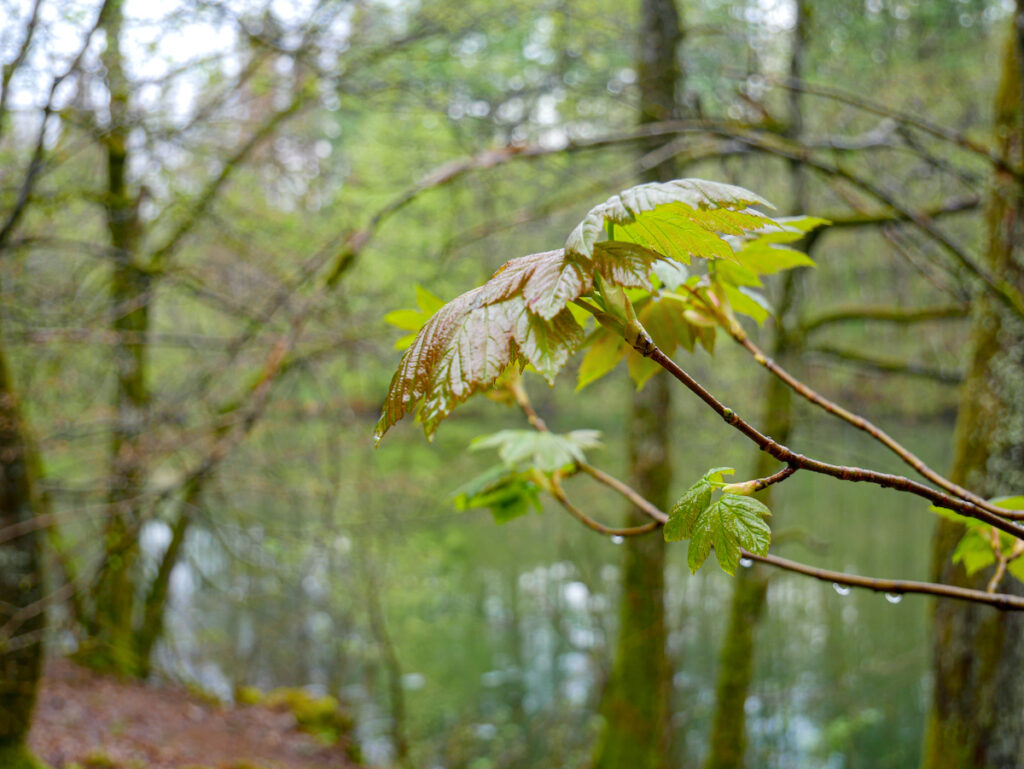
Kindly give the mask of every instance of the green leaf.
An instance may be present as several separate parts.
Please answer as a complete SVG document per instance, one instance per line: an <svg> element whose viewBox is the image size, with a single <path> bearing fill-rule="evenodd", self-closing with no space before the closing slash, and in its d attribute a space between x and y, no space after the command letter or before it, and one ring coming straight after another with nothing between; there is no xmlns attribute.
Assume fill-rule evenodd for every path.
<svg viewBox="0 0 1024 769"><path fill-rule="evenodd" d="M415 291L418 307L426 314L431 315L435 313L444 305L444 301L419 285L415 285Z"/></svg>
<svg viewBox="0 0 1024 769"><path fill-rule="evenodd" d="M705 258L718 256L731 257L731 247L712 233L738 233L763 227L772 220L745 209L752 204L770 205L766 200L744 188L696 179L681 179L668 182L639 185L615 195L591 210L570 234L565 246L567 252L591 259L595 243L607 239L606 224L612 224L618 239L638 243L664 254L688 262L691 253ZM671 234L682 236L684 245L677 244ZM677 206L670 212L661 210L669 206ZM657 210L659 215L648 216Z"/></svg>
<svg viewBox="0 0 1024 769"><path fill-rule="evenodd" d="M772 514L765 505L753 497L728 494L723 495L699 515L694 525L688 552L688 564L692 572L696 572L707 558L713 545L720 566L727 574L734 575L741 555L741 547L760 556L766 554L770 545L771 537L770 529L764 519Z"/></svg>
<svg viewBox="0 0 1024 769"><path fill-rule="evenodd" d="M812 267L816 266L815 262L803 252L788 247L766 244L760 239L736 251L735 259L740 264L758 275L765 275L772 274L785 270L805 266Z"/></svg>
<svg viewBox="0 0 1024 769"><path fill-rule="evenodd" d="M664 537L667 542L678 541L692 537L694 526L700 514L710 505L713 492L713 487L702 479L684 493L676 502L670 510L669 518L664 527Z"/></svg>
<svg viewBox="0 0 1024 769"><path fill-rule="evenodd" d="M791 232L795 230L801 234L806 234L820 227L832 225L830 220L824 218L806 215L779 217L774 220L784 227L786 231Z"/></svg>
<svg viewBox="0 0 1024 769"><path fill-rule="evenodd" d="M760 325L771 315L771 308L766 298L761 294L745 286L737 288L729 285L723 285L722 289L730 306L734 311L750 316Z"/></svg>
<svg viewBox="0 0 1024 769"><path fill-rule="evenodd" d="M606 312L596 318L602 325L625 326L633 336L639 327L630 302L641 289L652 290L651 273L660 272L659 283L676 287L686 274L681 268L669 269L665 256L688 262L690 256L733 259L732 245L723 238L764 232L777 225L769 218L746 207L767 202L743 188L692 179L632 187L593 209L569 237L566 248L524 256L506 262L485 284L441 306L412 339L400 339L399 346L408 345L393 378L374 434L378 443L390 427L408 413L415 412L428 438L457 405L477 392L493 387L499 376L512 365L530 365L551 383L583 341L583 330L569 303L587 294ZM691 348L695 339L711 352L715 337L714 328L697 328L699 315L684 328L676 319L662 318L657 332L669 348L674 342ZM632 377L641 385L659 369L652 362L636 356L628 363ZM399 311L390 318L408 330L415 326L415 311ZM416 298L424 313L437 306L438 299L420 288ZM607 358L590 361L606 371ZM756 300L747 307L756 313ZM617 321L615 308L622 311Z"/></svg>
<svg viewBox="0 0 1024 769"><path fill-rule="evenodd" d="M664 527L664 539L669 542L678 541L691 537L698 517L710 504L715 485L721 483L724 475L734 473L734 468L717 467L709 470L680 497L669 511L669 518Z"/></svg>
<svg viewBox="0 0 1024 769"><path fill-rule="evenodd" d="M577 391L596 380L604 376L615 368L622 359L629 353L630 349L621 336L614 334L605 327L598 327L591 334L587 349L579 368L577 378Z"/></svg>
<svg viewBox="0 0 1024 769"><path fill-rule="evenodd" d="M678 345L692 352L694 344L693 335L689 324L684 317L684 312L689 303L689 299L673 294L663 294L653 297L638 310L638 317L651 336L657 346L668 355L672 355Z"/></svg>
<svg viewBox="0 0 1024 769"><path fill-rule="evenodd" d="M951 510L935 505L931 505L928 509L934 513L953 522L962 524L970 529L977 528L986 528L986 524L974 518L968 517Z"/></svg>
<svg viewBox="0 0 1024 769"><path fill-rule="evenodd" d="M429 317L419 310L411 309L400 309L388 313L384 316L384 320L391 325L403 330L418 331Z"/></svg>
<svg viewBox="0 0 1024 769"><path fill-rule="evenodd" d="M986 535L978 529L971 529L965 533L954 550L951 561L956 564L962 564L969 576L995 563L996 559L991 543Z"/></svg>
<svg viewBox="0 0 1024 769"><path fill-rule="evenodd" d="M996 497L988 500L993 504L1008 510L1024 510L1024 495L1020 495L1016 496L1012 496Z"/></svg>
<svg viewBox="0 0 1024 769"><path fill-rule="evenodd" d="M649 358L641 355L627 345L628 350L627 365L627 369L630 377L636 386L637 391L641 390L650 379L662 370L660 366Z"/></svg>
<svg viewBox="0 0 1024 769"><path fill-rule="evenodd" d="M1018 557L1008 563L1007 571L1017 579L1023 581L1024 581L1024 557Z"/></svg>
<svg viewBox="0 0 1024 769"><path fill-rule="evenodd" d="M489 508L497 524L501 524L526 514L532 509L541 511L540 488L524 474L510 471L507 467L499 465L491 468L468 482L453 493L453 499L456 509L462 511L478 508Z"/></svg>
<svg viewBox="0 0 1024 769"><path fill-rule="evenodd" d="M585 461L584 450L600 447L600 432L592 430L578 430L565 434L557 434L532 430L503 430L493 434L477 438L470 444L470 450L497 449L499 457L507 466L516 468L533 467L545 472L553 472L566 466Z"/></svg>
<svg viewBox="0 0 1024 769"><path fill-rule="evenodd" d="M713 263L713 274L716 281L737 286L751 286L760 287L764 285L755 271L736 262L719 261Z"/></svg>

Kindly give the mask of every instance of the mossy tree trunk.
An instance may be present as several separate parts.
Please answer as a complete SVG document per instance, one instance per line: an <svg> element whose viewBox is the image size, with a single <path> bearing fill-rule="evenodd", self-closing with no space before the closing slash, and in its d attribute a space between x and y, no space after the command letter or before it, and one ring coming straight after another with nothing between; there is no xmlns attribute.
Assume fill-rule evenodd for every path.
<svg viewBox="0 0 1024 769"><path fill-rule="evenodd" d="M705 769L737 769L743 766L747 744L746 703L753 674L757 627L763 613L770 575L768 567L756 564L750 568L737 570L728 625L719 655L716 689L716 704L712 722L709 751L704 763ZM795 313L802 281L801 271L790 271L785 274L777 306L776 327L772 356L781 362L799 353L800 335L792 330L790 317ZM792 391L780 380L772 376L766 383L762 409L762 423L767 434L783 443L787 443L792 427ZM797 81L803 76L802 65L810 27L810 0L797 0L789 75ZM799 163L791 167L792 210L796 213L804 213L807 203L805 174ZM791 138L798 139L803 129L803 118L799 91L793 90L789 102L790 122L787 133ZM777 461L763 452L757 452L753 477L762 477L778 470ZM771 508L772 486L756 495ZM778 526L777 516L772 525Z"/></svg>
<svg viewBox="0 0 1024 769"><path fill-rule="evenodd" d="M101 12L100 27L105 33L106 46L102 56L108 93L108 124L101 135L108 165L104 206L112 256L110 303L115 342L113 368L116 382L112 405L114 420L109 446L108 511L103 536L103 558L90 595L90 615L81 619L87 636L79 658L94 668L131 674L139 672L134 645L136 573L139 550L138 530L141 525L141 502L145 488L145 451L143 440L149 400L146 339L149 329L152 277L138 261L140 235L139 194L132 192L129 180L129 88L122 51L123 0L109 0Z"/></svg>
<svg viewBox="0 0 1024 769"><path fill-rule="evenodd" d="M609 679L599 707L605 723L594 757L594 769L657 769L667 765L670 748L669 709L672 675L668 658L664 594L665 541L658 535L625 539L618 638ZM675 0L643 0L638 68L641 124L678 117L676 94L681 78L677 50L683 36ZM670 382L666 376L655 376L633 397L628 429L631 480L633 487L659 507L668 507L671 477L670 434ZM667 163L644 175L644 181L669 180L677 175L675 164ZM630 525L648 520L636 509L629 510ZM658 144L645 146L645 152Z"/></svg>
<svg viewBox="0 0 1024 769"><path fill-rule="evenodd" d="M23 532L0 544L0 696L0 766L18 769L36 766L25 746L41 671L45 617L43 564L39 531L30 528L36 509L36 502L32 492L30 447L9 376L5 358L0 349L0 530L24 526Z"/></svg>
<svg viewBox="0 0 1024 769"><path fill-rule="evenodd" d="M924 769L1011 768L1024 765L1024 614L1009 612L1002 613L977 605L938 600L933 613L933 660L934 692L927 725L923 762ZM959 408L952 480L986 496L1024 493L1024 324L986 296L975 300L972 339L973 353ZM1019 182L1006 173L997 173L991 190L987 213L988 239L987 267L993 274L1024 283L1024 253L1021 246L1024 198ZM1019 168L1022 157L1022 52L1020 34L1024 20L1024 2L1018 2L1015 21L1005 53L995 112L995 137L1003 157ZM984 589L989 573L968 578L961 567L952 565L951 554L963 532L959 525L942 520L936 528L933 553L933 579ZM1008 577L1000 589L1024 595L1024 585Z"/></svg>

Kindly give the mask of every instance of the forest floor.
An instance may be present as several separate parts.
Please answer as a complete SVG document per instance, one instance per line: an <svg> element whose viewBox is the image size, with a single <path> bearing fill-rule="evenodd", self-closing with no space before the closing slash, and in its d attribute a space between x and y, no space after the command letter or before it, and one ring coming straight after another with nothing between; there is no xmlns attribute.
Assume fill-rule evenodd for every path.
<svg viewBox="0 0 1024 769"><path fill-rule="evenodd" d="M314 736L298 731L293 713L260 706L235 707L215 703L181 687L149 685L94 673L58 658L48 663L41 686L30 737L30 747L55 769L79 766L83 769L175 769L209 767L216 769L346 769L356 766L347 758L344 745L326 745Z"/></svg>

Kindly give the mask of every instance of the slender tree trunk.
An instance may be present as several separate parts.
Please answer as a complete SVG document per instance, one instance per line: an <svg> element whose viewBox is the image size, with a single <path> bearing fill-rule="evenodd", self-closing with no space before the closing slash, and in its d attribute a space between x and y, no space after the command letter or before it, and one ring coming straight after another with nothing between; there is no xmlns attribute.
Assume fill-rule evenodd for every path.
<svg viewBox="0 0 1024 769"><path fill-rule="evenodd" d="M939 599L933 613L933 661L934 691L927 727L923 759L924 769L1013 768L1024 765L1024 615ZM1003 312L996 302L982 295L976 300L972 334L973 354L968 376L962 390L951 479L987 496L1024 493L1024 322ZM986 265L992 274L1024 282L1024 253L1021 248L1024 198L1019 182L1001 171L994 180L987 211L989 244ZM1015 22L1004 55L1002 77L996 103L995 134L1002 156L1018 168L1022 158L1022 62L1021 31L1024 20L1024 2L1018 2ZM952 564L951 554L963 532L961 526L943 520L937 525L933 555L933 579L984 588L989 573L968 578L961 568ZM1000 589L1024 595L1024 585L1010 576Z"/></svg>
<svg viewBox="0 0 1024 769"><path fill-rule="evenodd" d="M667 656L664 593L665 544L660 535L625 539L619 630L613 667L599 708L605 723L594 758L594 769L657 769L668 765L670 726L671 667ZM674 0L643 0L638 73L640 92L640 124L678 117L676 90L681 80L677 49L682 39L680 19ZM666 376L655 376L633 399L628 432L632 485L645 497L663 509L668 506L671 476L670 435L670 384ZM678 170L670 162L644 175L645 182L673 179ZM638 510L630 509L628 518L641 522L645 519Z"/></svg>
<svg viewBox="0 0 1024 769"><path fill-rule="evenodd" d="M107 187L105 205L109 237L114 256L110 298L115 345L113 366L116 380L113 408L115 415L109 450L108 514L104 534L104 555L91 597L92 616L87 630L92 632L79 657L95 668L130 674L138 673L134 639L137 564L139 549L140 505L145 486L144 451L142 441L149 400L147 377L147 343L152 285L151 275L137 262L140 227L138 215L139 196L131 191L128 179L129 89L122 51L123 0L114 0L105 6L100 23L106 37L106 49L102 55L108 91L109 125L103 136L107 159Z"/></svg>
<svg viewBox="0 0 1024 769"><path fill-rule="evenodd" d="M709 752L704 764L705 769L738 769L743 766L747 743L746 702L752 680L757 628L763 612L770 574L767 567L757 564L749 569L740 569L736 575L728 628L720 650L716 689L716 707L713 715ZM780 361L799 352L798 339L787 326L797 303L802 279L801 271L790 271L785 274L777 310L773 357ZM762 410L762 420L767 433L785 444L792 428L792 392L780 379L772 377L767 381ZM804 51L809 33L809 0L798 0L790 62L790 77L801 79ZM792 209L801 214L806 208L806 181L802 167L796 163L791 166ZM803 118L799 91L793 90L789 100L790 121L787 134L796 140L803 131ZM753 477L764 477L777 469L777 461L763 452L757 452ZM757 495L763 502L771 508L772 486Z"/></svg>
<svg viewBox="0 0 1024 769"><path fill-rule="evenodd" d="M41 537L38 531L29 531L0 545L0 766L12 769L26 769L37 765L25 746L41 671L45 619L43 565L41 551ZM21 418L3 354L0 349L0 529L28 522L36 512L30 477L32 465L30 447Z"/></svg>

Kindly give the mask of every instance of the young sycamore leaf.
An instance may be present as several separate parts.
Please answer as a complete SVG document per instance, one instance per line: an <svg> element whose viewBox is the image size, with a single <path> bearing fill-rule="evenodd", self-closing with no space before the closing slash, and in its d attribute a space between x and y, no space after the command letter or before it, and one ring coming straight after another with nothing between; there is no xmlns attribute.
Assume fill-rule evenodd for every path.
<svg viewBox="0 0 1024 769"><path fill-rule="evenodd" d="M688 551L688 564L692 573L696 572L707 558L713 545L719 565L728 575L734 575L741 555L740 547L759 555L767 554L772 534L764 518L770 516L769 508L751 496L742 496L726 493L702 512L694 523Z"/></svg>
<svg viewBox="0 0 1024 769"><path fill-rule="evenodd" d="M624 341L622 337L614 334L608 329L599 325L591 334L586 345L586 352L578 369L577 382L577 391L613 370L624 357L630 352L630 348Z"/></svg>
<svg viewBox="0 0 1024 769"><path fill-rule="evenodd" d="M698 517L709 507L716 483L721 486L723 475L735 473L734 468L719 467L710 469L679 498L669 511L669 519L662 530L666 542L680 541L691 537Z"/></svg>
<svg viewBox="0 0 1024 769"><path fill-rule="evenodd" d="M480 475L472 479L453 493L453 499L456 509L462 511L477 508L489 508L496 523L501 524L526 514L532 508L538 511L542 509L539 496L541 490L526 474L514 471L503 465L499 465L489 469Z"/></svg>
<svg viewBox="0 0 1024 769"><path fill-rule="evenodd" d="M952 559L953 563L962 565L969 576L996 563L996 555L993 549L992 529L990 525L939 506L931 505L929 510L953 522L962 524L966 530L953 552ZM996 497L987 501L1009 510L1024 510L1024 495L1008 497ZM998 546L1002 555L1008 557L1012 556L1017 540L1005 532L997 532ZM1024 559L1015 556L1008 564L1007 569L1016 578L1024 581Z"/></svg>
<svg viewBox="0 0 1024 769"><path fill-rule="evenodd" d="M496 447L500 458L508 467L519 468L523 466L534 467L545 472L553 472L566 466L585 461L584 450L600 447L600 432L593 430L575 430L563 435L532 430L503 430L493 434L477 438L469 445L472 451Z"/></svg>
<svg viewBox="0 0 1024 769"><path fill-rule="evenodd" d="M773 220L747 210L750 205L759 204L771 207L767 201L750 191L736 186L695 179L681 179L663 183L643 184L617 194L590 210L569 236L564 247L567 253L590 257L597 242L606 239L608 227L622 239L641 244L672 258L688 263L691 254L707 258L731 257L732 249L714 233L724 227L727 234L739 234L745 231L758 229ZM736 221L729 221L720 216L716 218L712 211L726 211L732 214L742 214ZM671 211L656 211L676 203Z"/></svg>
<svg viewBox="0 0 1024 769"><path fill-rule="evenodd" d="M743 188L695 179L683 179L670 182L641 185L622 192L591 210L569 237L564 248L509 260L483 285L440 307L411 340L394 375L375 433L376 440L407 413L415 412L429 439L454 407L478 391L490 389L509 366L531 366L551 383L573 353L581 346L584 336L578 308L569 304L582 296L608 313L607 302L618 297L622 289L653 291L652 272L660 288L678 289L683 281L698 280L679 265L695 256L742 268L728 239L737 236L748 238L802 231L799 224L777 225L774 220L747 207L754 204L769 205L763 198ZM651 304L652 336L669 354L677 344L691 350L695 340L712 352L715 338L714 317L705 329L698 326L703 317L696 307L682 308L682 319L664 317L668 307L657 309ZM609 342L595 343L580 381L585 384L606 372L616 355ZM736 309L761 319L765 309L756 295L735 293ZM640 384L657 370L650 361L635 355L630 357L631 373ZM389 316L394 323L409 328L421 318L413 312L398 312ZM432 296L417 294L421 310L431 306ZM723 293L724 311L731 311ZM624 324L627 330L637 325L632 321Z"/></svg>
<svg viewBox="0 0 1024 769"><path fill-rule="evenodd" d="M443 301L422 287L418 285L415 287L418 309L401 309L393 311L385 315L384 320L391 325L403 330L416 332L428 321L433 314L443 306ZM407 349L415 338L416 334L414 333L402 337L395 342L395 349L400 350Z"/></svg>
<svg viewBox="0 0 1024 769"><path fill-rule="evenodd" d="M996 562L996 557L989 539L980 529L970 529L961 539L954 550L952 557L953 564L962 564L969 577L970 576Z"/></svg>

